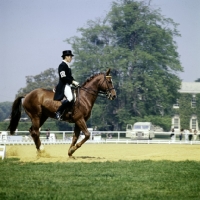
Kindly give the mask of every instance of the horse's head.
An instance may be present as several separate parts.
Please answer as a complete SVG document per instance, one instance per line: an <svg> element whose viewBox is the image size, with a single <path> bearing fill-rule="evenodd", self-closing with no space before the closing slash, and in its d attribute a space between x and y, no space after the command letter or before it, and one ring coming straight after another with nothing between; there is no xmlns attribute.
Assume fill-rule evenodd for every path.
<svg viewBox="0 0 200 200"><path fill-rule="evenodd" d="M108 69L104 76L104 79L102 83L101 84L101 90L105 92L106 92L106 97L107 95L108 99L113 100L116 98L116 92L114 88L113 81L112 83L112 78L110 74L110 69Z"/></svg>

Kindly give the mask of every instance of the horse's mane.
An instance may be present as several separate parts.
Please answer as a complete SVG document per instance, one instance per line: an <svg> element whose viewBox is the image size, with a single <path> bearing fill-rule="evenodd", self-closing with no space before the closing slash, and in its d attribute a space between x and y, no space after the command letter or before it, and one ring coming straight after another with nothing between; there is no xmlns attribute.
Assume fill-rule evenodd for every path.
<svg viewBox="0 0 200 200"><path fill-rule="evenodd" d="M85 86L87 82L90 82L91 80L99 75L103 74L105 73L100 72L102 73L99 73L95 74L88 78L86 80L82 85L83 86Z"/></svg>
<svg viewBox="0 0 200 200"><path fill-rule="evenodd" d="M89 82L94 78L105 73L101 72L99 73L97 73L86 79L86 81L81 85L84 86L85 86L87 82ZM52 92L54 88L39 88L44 90L46 91L51 92Z"/></svg>

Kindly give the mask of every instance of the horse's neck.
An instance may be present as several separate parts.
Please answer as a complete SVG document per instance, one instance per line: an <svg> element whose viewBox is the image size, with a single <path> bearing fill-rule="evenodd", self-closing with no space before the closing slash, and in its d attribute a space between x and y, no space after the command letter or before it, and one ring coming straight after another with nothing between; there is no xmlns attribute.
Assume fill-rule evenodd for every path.
<svg viewBox="0 0 200 200"><path fill-rule="evenodd" d="M93 106L94 102L95 102L98 95L99 89L100 80L100 75L96 77L95 77L84 85L83 87L85 88L81 89L80 98L82 101L86 101L91 104L89 105L92 106Z"/></svg>

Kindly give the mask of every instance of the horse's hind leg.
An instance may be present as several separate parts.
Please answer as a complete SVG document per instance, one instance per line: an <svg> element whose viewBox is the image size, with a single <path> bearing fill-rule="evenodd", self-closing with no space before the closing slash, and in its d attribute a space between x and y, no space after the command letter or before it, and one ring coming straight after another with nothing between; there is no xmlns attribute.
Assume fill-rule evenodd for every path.
<svg viewBox="0 0 200 200"><path fill-rule="evenodd" d="M40 136L39 129L44 123L48 117L47 117L43 115L42 114L41 118L32 118L32 125L30 129L29 128L29 132L30 132L36 146L37 150L40 150L41 144L41 142L39 136Z"/></svg>
<svg viewBox="0 0 200 200"><path fill-rule="evenodd" d="M36 149L39 150L40 150L41 142L39 137L40 133L39 135L40 121L40 119L38 118L32 118L32 125L30 129L29 130L30 133L33 139L36 146Z"/></svg>

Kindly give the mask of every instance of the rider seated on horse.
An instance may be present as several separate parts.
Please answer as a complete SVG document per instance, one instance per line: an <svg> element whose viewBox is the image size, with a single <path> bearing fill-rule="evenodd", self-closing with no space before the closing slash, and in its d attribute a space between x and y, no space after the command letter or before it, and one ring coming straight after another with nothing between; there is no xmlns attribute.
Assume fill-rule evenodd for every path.
<svg viewBox="0 0 200 200"><path fill-rule="evenodd" d="M65 50L64 52L63 50L63 55L61 56L63 59L62 63L59 65L58 70L59 78L59 82L57 86L56 87L55 95L54 96L54 100L61 101L62 103L61 105L55 113L55 119L60 120L61 120L61 117L68 104L73 100L73 97L70 85L72 84L76 86L79 86L79 82L75 81L72 75L71 69L69 64L70 64L71 61L73 56L74 56L71 51L72 50ZM66 97L66 99L63 98Z"/></svg>

